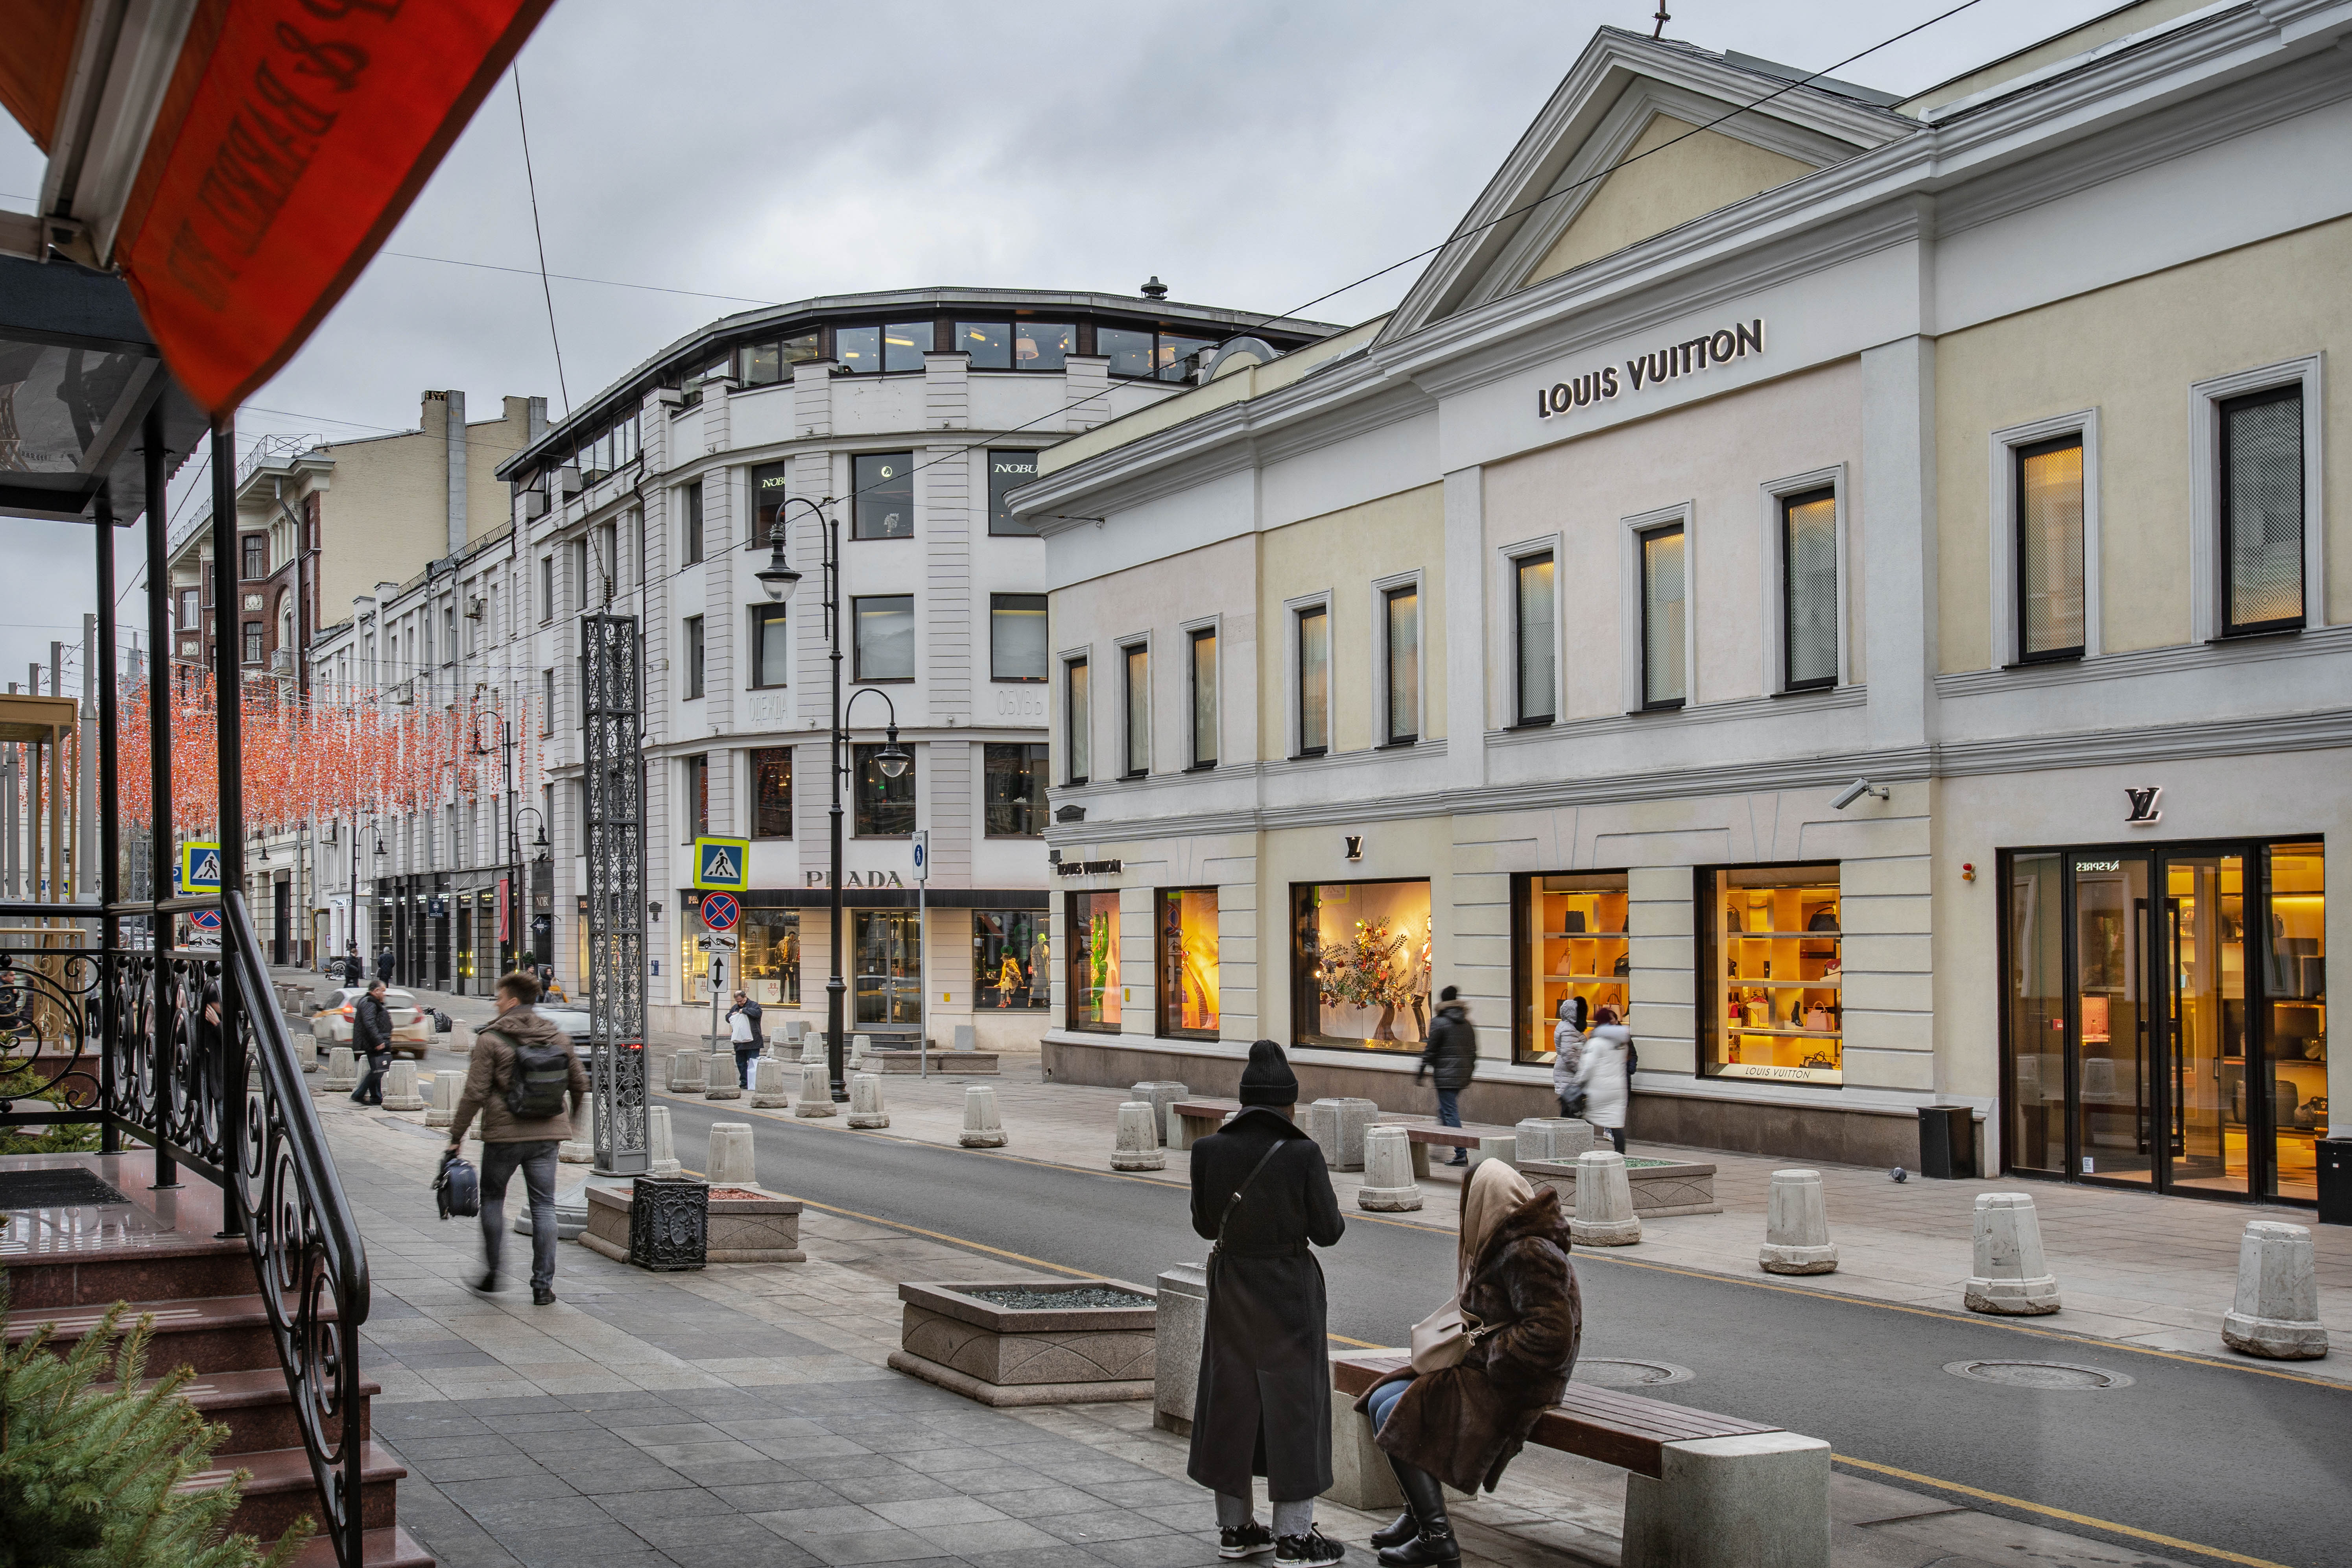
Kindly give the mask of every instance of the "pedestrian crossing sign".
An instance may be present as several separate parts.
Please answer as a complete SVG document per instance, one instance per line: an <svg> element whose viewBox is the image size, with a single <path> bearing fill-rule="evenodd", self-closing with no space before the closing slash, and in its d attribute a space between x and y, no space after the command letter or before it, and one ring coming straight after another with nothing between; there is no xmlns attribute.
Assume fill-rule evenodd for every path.
<svg viewBox="0 0 2352 1568"><path fill-rule="evenodd" d="M732 838L699 837L695 839L695 873L694 887L740 891L748 889L748 840Z"/></svg>
<svg viewBox="0 0 2352 1568"><path fill-rule="evenodd" d="M187 841L181 846L179 889L184 895L219 893L223 880L221 847L218 842Z"/></svg>

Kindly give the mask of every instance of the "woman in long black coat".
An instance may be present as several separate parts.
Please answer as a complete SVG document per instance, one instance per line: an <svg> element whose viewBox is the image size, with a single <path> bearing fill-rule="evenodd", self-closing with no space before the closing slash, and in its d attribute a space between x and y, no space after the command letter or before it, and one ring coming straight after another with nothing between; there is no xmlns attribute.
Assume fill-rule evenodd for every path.
<svg viewBox="0 0 2352 1568"><path fill-rule="evenodd" d="M1222 1558L1239 1559L1274 1551L1283 1564L1335 1563L1344 1552L1312 1525L1313 1500L1332 1484L1326 1284L1308 1247L1338 1243L1345 1226L1318 1146L1289 1119L1298 1085L1277 1045L1263 1039L1255 1045L1241 1083L1242 1113L1192 1148L1192 1220L1198 1234L1218 1243L1208 1266L1207 1321L1197 1389L1188 1474L1217 1494ZM1273 1527L1256 1523L1250 1508L1253 1477L1265 1478Z"/></svg>

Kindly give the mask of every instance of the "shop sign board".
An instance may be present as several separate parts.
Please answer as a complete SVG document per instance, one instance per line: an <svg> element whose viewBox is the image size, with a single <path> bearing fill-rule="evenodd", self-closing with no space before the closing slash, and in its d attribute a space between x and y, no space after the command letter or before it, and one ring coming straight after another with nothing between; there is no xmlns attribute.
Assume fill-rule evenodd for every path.
<svg viewBox="0 0 2352 1568"><path fill-rule="evenodd" d="M695 838L695 888L740 891L748 889L748 861L749 843L747 839L703 837Z"/></svg>
<svg viewBox="0 0 2352 1568"><path fill-rule="evenodd" d="M1688 375L1764 352L1765 321L1760 317L1625 360L1622 365L1608 364L1538 390L1538 417L1547 419Z"/></svg>

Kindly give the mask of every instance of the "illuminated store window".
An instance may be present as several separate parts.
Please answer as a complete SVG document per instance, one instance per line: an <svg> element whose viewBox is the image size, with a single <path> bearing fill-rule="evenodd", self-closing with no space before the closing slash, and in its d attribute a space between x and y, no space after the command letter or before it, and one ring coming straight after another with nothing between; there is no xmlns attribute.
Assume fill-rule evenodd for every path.
<svg viewBox="0 0 2352 1568"><path fill-rule="evenodd" d="M976 1010L1033 1010L1047 1008L1050 999L1049 914L1043 910L973 910L973 987Z"/></svg>
<svg viewBox="0 0 2352 1568"><path fill-rule="evenodd" d="M1116 890L1069 894L1068 959L1068 1028L1118 1034L1122 1015L1119 963L1119 894Z"/></svg>
<svg viewBox="0 0 2352 1568"><path fill-rule="evenodd" d="M1554 1029L1564 1004L1573 997L1582 999L1588 1030L1603 1006L1612 1007L1621 1018L1626 1014L1629 984L1628 881L1624 872L1531 875L1519 879L1520 978L1515 1060L1547 1065L1554 1060Z"/></svg>
<svg viewBox="0 0 2352 1568"><path fill-rule="evenodd" d="M1700 925L1706 935L1706 999L1701 1007L1702 1072L1709 1076L1827 1084L1843 1082L1841 887L1837 865L1727 868L1702 874L1708 891Z"/></svg>
<svg viewBox="0 0 2352 1568"><path fill-rule="evenodd" d="M1220 994L1217 894L1213 887L1159 890L1156 908L1158 1033L1164 1037L1215 1039L1218 1032Z"/></svg>
<svg viewBox="0 0 2352 1568"><path fill-rule="evenodd" d="M2269 953L2263 978L2267 1002L2268 1105L2273 1143L2272 1194L2284 1198L2316 1201L2315 1140L2328 1127L2324 856L2321 843L2268 845L2263 850L2269 922Z"/></svg>
<svg viewBox="0 0 2352 1568"><path fill-rule="evenodd" d="M859 1025L915 1026L920 1021L922 986L919 925L914 910L862 910L853 911L853 978L854 1021Z"/></svg>
<svg viewBox="0 0 2352 1568"><path fill-rule="evenodd" d="M1416 1052L1423 1047L1431 1014L1431 883L1425 879L1294 885L1291 891L1293 956L1293 1037L1298 1044Z"/></svg>
<svg viewBox="0 0 2352 1568"><path fill-rule="evenodd" d="M739 981L752 1000L766 1005L798 1006L800 1000L800 937L798 910L744 909L738 927L740 955Z"/></svg>

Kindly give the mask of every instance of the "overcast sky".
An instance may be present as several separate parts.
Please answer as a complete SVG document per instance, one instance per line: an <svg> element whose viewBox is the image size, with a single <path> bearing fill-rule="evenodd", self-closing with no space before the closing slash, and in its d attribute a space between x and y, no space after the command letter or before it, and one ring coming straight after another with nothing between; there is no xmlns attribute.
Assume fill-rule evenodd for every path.
<svg viewBox="0 0 2352 1568"><path fill-rule="evenodd" d="M546 395L559 415L686 331L751 304L934 283L1133 291L1155 273L1181 301L1284 311L1443 239L1600 25L1650 30L1652 0L1299 0L1134 5L1006 0L992 4L558 0L519 60L550 271L696 293L554 280L562 384L538 276L537 257L512 78L493 91L386 247L303 351L239 416L240 450L266 432L350 437L415 426L423 389L461 387L477 419L495 413L500 395ZM1667 36L1819 70L1939 13L1957 0L1678 0ZM1915 91L2112 8L2116 0L1979 0L1970 9L1839 71L1847 79ZM93 607L86 531L0 520L13 595L0 612L0 679L17 679ZM0 204L27 211L42 159L12 122L0 121ZM1392 305L1416 271L1409 267L1310 309L1316 319L1353 323ZM194 462L174 487L175 505L201 508ZM124 538L126 591L142 564L135 535Z"/></svg>

